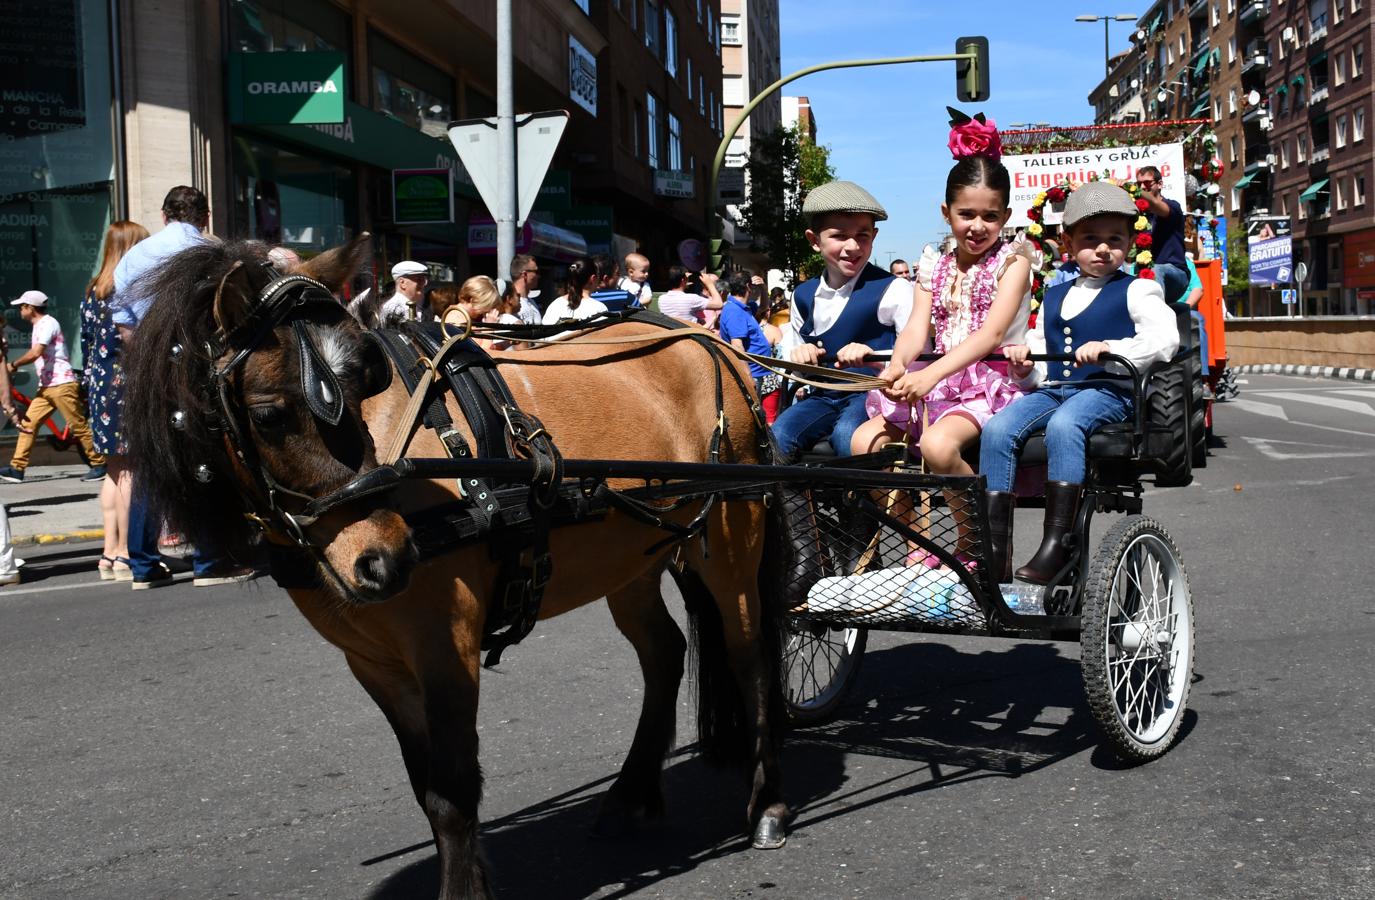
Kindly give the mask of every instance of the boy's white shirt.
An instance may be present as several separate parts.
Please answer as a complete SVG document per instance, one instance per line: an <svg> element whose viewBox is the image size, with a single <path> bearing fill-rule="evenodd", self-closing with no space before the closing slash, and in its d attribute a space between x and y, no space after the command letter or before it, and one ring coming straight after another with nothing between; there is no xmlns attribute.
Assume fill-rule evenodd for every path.
<svg viewBox="0 0 1375 900"><path fill-rule="evenodd" d="M1153 362L1170 360L1178 348L1179 332L1175 314L1165 302L1163 289L1157 281L1138 277L1128 287L1128 311L1137 329L1133 337L1106 341L1111 353L1127 358L1140 370ZM1071 286L1062 304L1061 314L1064 319L1071 320L1090 306L1104 285L1118 273L1114 272L1099 278L1080 276ZM1040 315L1034 328L1027 333L1027 345L1033 355L1045 353L1044 315ZM1031 380L1036 384L1058 384L1064 380L1048 379L1046 362L1037 362ZM1105 367L1110 374L1125 375L1119 367L1110 363Z"/></svg>
<svg viewBox="0 0 1375 900"><path fill-rule="evenodd" d="M862 271L839 288L830 288L823 276L812 300L813 337L819 337L837 322ZM902 278L893 278L880 299L876 319L885 326L892 326L900 334L911 314L914 298L912 283ZM795 294L790 306L790 320L783 332L780 348L782 357L786 359L792 349L804 343L800 331L802 320Z"/></svg>

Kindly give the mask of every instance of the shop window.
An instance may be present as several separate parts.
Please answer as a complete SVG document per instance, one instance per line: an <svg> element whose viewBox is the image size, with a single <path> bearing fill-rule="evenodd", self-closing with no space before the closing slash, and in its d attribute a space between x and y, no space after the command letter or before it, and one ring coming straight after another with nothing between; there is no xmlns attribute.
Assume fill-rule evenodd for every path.
<svg viewBox="0 0 1375 900"><path fill-rule="evenodd" d="M660 169L660 145L659 134L660 100L652 93L646 93L646 117L647 133L646 148L647 152L646 159L651 169Z"/></svg>
<svg viewBox="0 0 1375 900"><path fill-rule="evenodd" d="M353 225L356 221L354 178L351 169L323 160L296 154L264 142L248 140L234 141L234 232L273 244L281 244L312 253L346 242L353 236Z"/></svg>
<svg viewBox="0 0 1375 900"><path fill-rule="evenodd" d="M672 171L683 171L683 163L680 121L676 115L670 112L667 116L667 133L668 169Z"/></svg>
<svg viewBox="0 0 1375 900"><path fill-rule="evenodd" d="M230 4L230 48L239 52L336 51L348 54L351 44L351 21L350 16L326 0L240 0Z"/></svg>
<svg viewBox="0 0 1375 900"><path fill-rule="evenodd" d="M415 57L414 53L375 32L370 32L368 42L373 94L373 108L397 119L416 129L440 138L446 138L448 123L454 119L454 86L452 78L445 72Z"/></svg>

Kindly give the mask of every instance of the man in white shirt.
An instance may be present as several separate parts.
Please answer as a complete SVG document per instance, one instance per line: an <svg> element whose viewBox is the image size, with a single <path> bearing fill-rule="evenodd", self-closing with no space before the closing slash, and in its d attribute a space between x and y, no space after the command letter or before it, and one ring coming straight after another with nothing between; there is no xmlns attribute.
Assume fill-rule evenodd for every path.
<svg viewBox="0 0 1375 900"><path fill-rule="evenodd" d="M106 458L95 450L74 371L70 364L63 334L57 319L46 312L48 296L40 291L30 289L10 304L19 308L20 317L31 325L31 349L7 367L11 375L23 366L33 363L37 374L37 391L25 416L25 430L20 431L10 466L0 469L0 480L14 484L23 481L36 433L54 412L60 412L74 436L78 439L90 465L82 480L95 482L106 475Z"/></svg>
<svg viewBox="0 0 1375 900"><path fill-rule="evenodd" d="M541 325L543 314L533 298L539 283L540 273L539 267L533 256L522 254L512 257L511 272L512 284L520 305L516 315L522 323L529 325Z"/></svg>
<svg viewBox="0 0 1375 900"><path fill-rule="evenodd" d="M425 308L423 300L424 291L429 279L429 270L424 264L410 260L404 260L395 264L390 271L395 284L395 293L382 304L380 311L381 325L387 325L402 321L419 321Z"/></svg>

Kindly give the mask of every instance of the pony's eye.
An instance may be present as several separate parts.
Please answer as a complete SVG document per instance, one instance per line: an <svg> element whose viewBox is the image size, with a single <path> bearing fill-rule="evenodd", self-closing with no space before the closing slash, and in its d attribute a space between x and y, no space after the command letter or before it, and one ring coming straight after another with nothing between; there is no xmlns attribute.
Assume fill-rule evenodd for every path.
<svg viewBox="0 0 1375 900"><path fill-rule="evenodd" d="M284 427L286 420L286 414L284 410L276 405L265 404L251 407L249 411L249 416L253 423L258 429L266 431L279 430Z"/></svg>

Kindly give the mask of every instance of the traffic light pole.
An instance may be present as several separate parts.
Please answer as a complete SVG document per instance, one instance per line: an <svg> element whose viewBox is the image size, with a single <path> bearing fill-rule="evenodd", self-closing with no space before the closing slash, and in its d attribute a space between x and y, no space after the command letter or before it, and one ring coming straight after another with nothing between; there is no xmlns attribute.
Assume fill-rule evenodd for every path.
<svg viewBox="0 0 1375 900"><path fill-rule="evenodd" d="M711 240L711 253L714 258L719 254L722 231L721 217L717 213L717 195L719 174L729 146L741 126L760 103L789 83L810 74L833 69L927 62L964 61L968 63L963 79L965 92L976 95L980 86L979 51L971 46L965 52L943 55L931 55L840 61L820 64L801 69L777 80L751 99L725 133L718 147L712 166L706 204L708 213L707 232ZM984 84L988 76L984 73Z"/></svg>

